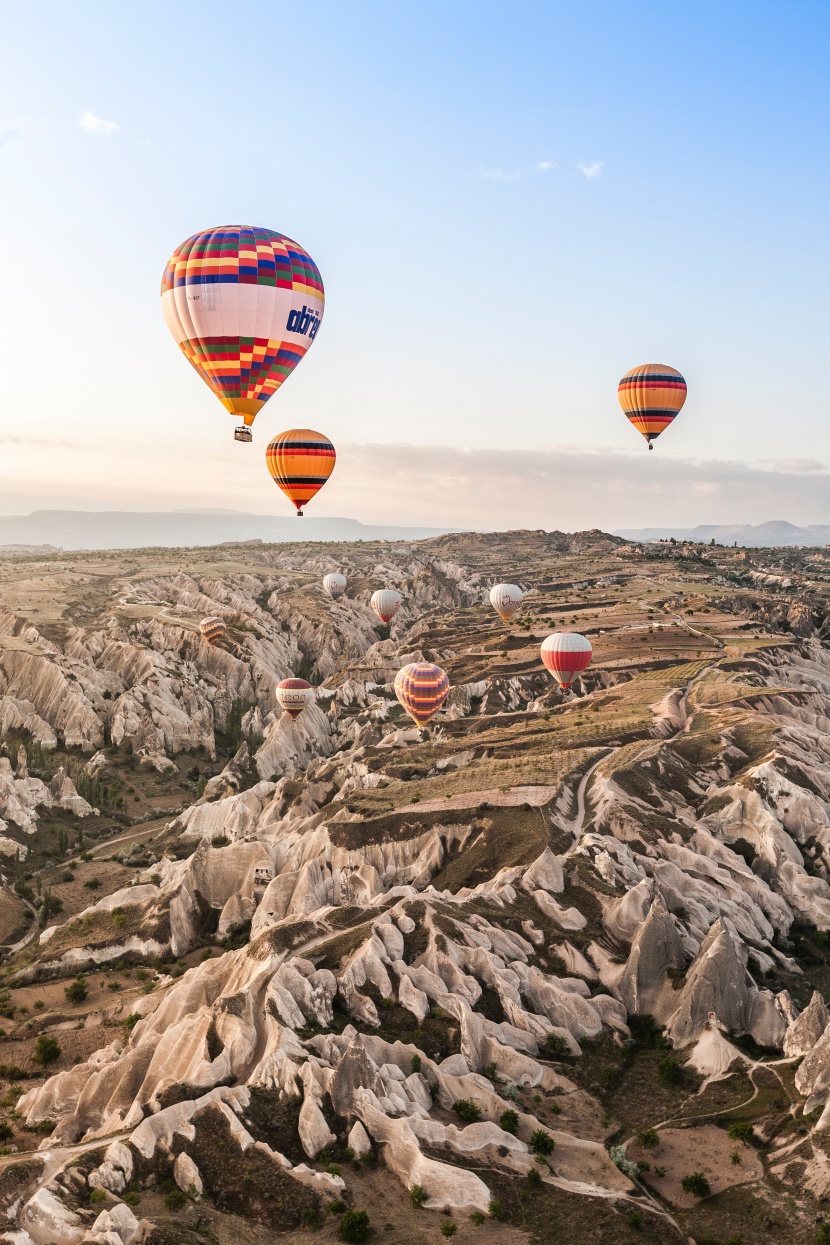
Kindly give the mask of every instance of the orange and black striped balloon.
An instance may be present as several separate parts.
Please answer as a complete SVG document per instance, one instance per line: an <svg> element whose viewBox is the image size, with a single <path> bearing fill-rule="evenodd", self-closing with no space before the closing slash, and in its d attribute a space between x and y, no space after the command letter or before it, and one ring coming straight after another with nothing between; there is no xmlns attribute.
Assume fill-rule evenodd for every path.
<svg viewBox="0 0 830 1245"><path fill-rule="evenodd" d="M216 647L221 647L223 642L226 638L227 630L225 622L222 618L215 616L212 616L202 619L199 625L201 634L210 645Z"/></svg>
<svg viewBox="0 0 830 1245"><path fill-rule="evenodd" d="M334 446L324 434L308 429L291 429L274 437L266 449L266 464L272 477L283 492L296 506L298 515L302 517L302 508L319 490L326 482L334 469L336 458Z"/></svg>
<svg viewBox="0 0 830 1245"><path fill-rule="evenodd" d="M675 369L667 365L647 364L632 369L623 376L618 385L618 397L622 408L631 423L647 439L649 450L653 441L674 419L683 406L687 395L687 387L683 376Z"/></svg>

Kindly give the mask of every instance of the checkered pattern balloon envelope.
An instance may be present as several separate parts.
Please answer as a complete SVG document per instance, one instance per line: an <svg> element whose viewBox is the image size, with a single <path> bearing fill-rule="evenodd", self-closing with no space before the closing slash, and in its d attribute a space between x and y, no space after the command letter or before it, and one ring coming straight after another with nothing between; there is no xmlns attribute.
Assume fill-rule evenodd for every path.
<svg viewBox="0 0 830 1245"><path fill-rule="evenodd" d="M439 666L424 662L408 664L398 671L394 683L394 689L399 702L419 727L425 725L441 707L446 699L450 689L448 676Z"/></svg>
<svg viewBox="0 0 830 1245"><path fill-rule="evenodd" d="M634 368L625 374L618 385L618 397L622 408L631 423L646 438L650 451L653 441L674 419L683 406L687 395L686 382L680 373L668 365L648 364Z"/></svg>
<svg viewBox="0 0 830 1245"><path fill-rule="evenodd" d="M169 329L187 359L231 414L242 416L246 425L251 425L264 404L295 369L316 337L324 312L324 292L320 272L306 251L286 236L264 228L241 226L222 226L196 233L176 248L165 266L161 287L162 307Z"/></svg>

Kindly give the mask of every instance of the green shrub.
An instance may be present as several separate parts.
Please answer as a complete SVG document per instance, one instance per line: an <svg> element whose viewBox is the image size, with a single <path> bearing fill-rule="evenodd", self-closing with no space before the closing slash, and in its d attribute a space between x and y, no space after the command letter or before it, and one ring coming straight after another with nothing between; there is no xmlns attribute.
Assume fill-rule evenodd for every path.
<svg viewBox="0 0 830 1245"><path fill-rule="evenodd" d="M416 1054L412 1056L411 1062L412 1072L420 1072L422 1067L422 1061L420 1055Z"/></svg>
<svg viewBox="0 0 830 1245"><path fill-rule="evenodd" d="M341 1199L337 1198L328 1203L328 1210L334 1214L342 1214L347 1208L346 1203Z"/></svg>
<svg viewBox="0 0 830 1245"><path fill-rule="evenodd" d="M501 1203L496 1199L492 1199L489 1204L488 1208L490 1216L494 1219L499 1220L503 1219L503 1209Z"/></svg>
<svg viewBox="0 0 830 1245"><path fill-rule="evenodd" d="M453 1105L453 1109L460 1118L467 1123L477 1122L481 1120L481 1112L479 1107L472 1099L459 1099Z"/></svg>
<svg viewBox="0 0 830 1245"><path fill-rule="evenodd" d="M4 1121L0 1121L0 1142L6 1142L12 1139L14 1133L12 1127Z"/></svg>
<svg viewBox="0 0 830 1245"><path fill-rule="evenodd" d="M168 1209L174 1212L183 1208L188 1199L180 1189L174 1189L166 1195L165 1202Z"/></svg>
<svg viewBox="0 0 830 1245"><path fill-rule="evenodd" d="M557 1034L548 1034L543 1042L540 1053L546 1058L553 1060L570 1054L570 1047L567 1041L561 1036Z"/></svg>
<svg viewBox="0 0 830 1245"><path fill-rule="evenodd" d="M127 1205L134 1206L139 1204L141 1200L141 1195L136 1191L131 1191L123 1194L123 1200Z"/></svg>
<svg viewBox="0 0 830 1245"><path fill-rule="evenodd" d="M441 1223L440 1228L441 1234L445 1237L449 1238L457 1233L457 1224L451 1220L446 1220Z"/></svg>
<svg viewBox="0 0 830 1245"><path fill-rule="evenodd" d="M98 1205L102 1203L106 1200L106 1194L103 1188L96 1187L91 1192L89 1196L89 1202L93 1205Z"/></svg>
<svg viewBox="0 0 830 1245"><path fill-rule="evenodd" d="M409 1190L409 1199L413 1206L420 1207L425 1203L429 1196L425 1189L420 1184L415 1184Z"/></svg>
<svg viewBox="0 0 830 1245"><path fill-rule="evenodd" d="M638 1130L636 1137L639 1144L643 1147L649 1149L654 1149L658 1147L660 1143L660 1139L659 1134L655 1128L651 1127L650 1128Z"/></svg>
<svg viewBox="0 0 830 1245"><path fill-rule="evenodd" d="M674 1055L667 1055L660 1062L658 1066L658 1075L661 1083L667 1086L673 1086L678 1084L682 1081L683 1069Z"/></svg>
<svg viewBox="0 0 830 1245"><path fill-rule="evenodd" d="M531 1149L535 1154L545 1156L551 1154L556 1146L553 1137L543 1129L537 1129L532 1133L529 1143Z"/></svg>
<svg viewBox="0 0 830 1245"><path fill-rule="evenodd" d="M61 1049L55 1038L45 1034L41 1034L36 1041L33 1056L34 1062L42 1066L46 1066L54 1062L61 1057Z"/></svg>
<svg viewBox="0 0 830 1245"><path fill-rule="evenodd" d="M469 1217L471 1222L476 1226L479 1226L485 1222L486 1217L481 1211L477 1210L471 1213Z"/></svg>
<svg viewBox="0 0 830 1245"><path fill-rule="evenodd" d="M633 1210L629 1213L627 1221L629 1226L635 1229L640 1229L643 1225L644 1221L642 1213L638 1210Z"/></svg>
<svg viewBox="0 0 830 1245"><path fill-rule="evenodd" d="M366 1211L348 1210L342 1217L339 1227L340 1239L353 1245L358 1245L368 1239L371 1229L368 1215Z"/></svg>
<svg viewBox="0 0 830 1245"><path fill-rule="evenodd" d="M532 1167L527 1173L526 1179L529 1184L534 1187L540 1186L542 1182L541 1174L538 1167Z"/></svg>
<svg viewBox="0 0 830 1245"><path fill-rule="evenodd" d="M737 1121L730 1125L727 1136L731 1139L749 1143L753 1142L754 1134L753 1127L751 1123L743 1121Z"/></svg>
<svg viewBox="0 0 830 1245"><path fill-rule="evenodd" d="M64 989L66 1000L72 1004L77 1005L85 1001L88 996L88 989L85 977L80 973L74 981L67 985Z"/></svg>
<svg viewBox="0 0 830 1245"><path fill-rule="evenodd" d="M700 1198L709 1196L711 1189L707 1179L701 1172L696 1172L683 1178L681 1183L684 1191Z"/></svg>
<svg viewBox="0 0 830 1245"><path fill-rule="evenodd" d="M519 1120L518 1113L512 1109L507 1109L499 1116L499 1125L504 1131L514 1135L518 1132Z"/></svg>

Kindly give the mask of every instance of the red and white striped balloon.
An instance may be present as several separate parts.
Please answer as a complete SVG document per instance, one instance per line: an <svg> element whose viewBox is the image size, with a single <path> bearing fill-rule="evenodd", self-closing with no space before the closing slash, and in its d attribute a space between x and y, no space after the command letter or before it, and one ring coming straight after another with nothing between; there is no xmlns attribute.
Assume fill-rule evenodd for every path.
<svg viewBox="0 0 830 1245"><path fill-rule="evenodd" d="M557 632L547 637L541 645L541 655L544 665L555 678L563 689L569 688L575 675L585 670L592 660L592 646L584 636L574 632Z"/></svg>
<svg viewBox="0 0 830 1245"><path fill-rule="evenodd" d="M372 595L370 603L372 608L382 622L388 624L399 610L402 602L402 597L397 591L390 589L382 589L377 591Z"/></svg>
<svg viewBox="0 0 830 1245"><path fill-rule="evenodd" d="M307 681L296 678L290 678L282 681L278 684L275 690L276 699L281 708L295 721L304 708L315 700L315 694L313 688Z"/></svg>

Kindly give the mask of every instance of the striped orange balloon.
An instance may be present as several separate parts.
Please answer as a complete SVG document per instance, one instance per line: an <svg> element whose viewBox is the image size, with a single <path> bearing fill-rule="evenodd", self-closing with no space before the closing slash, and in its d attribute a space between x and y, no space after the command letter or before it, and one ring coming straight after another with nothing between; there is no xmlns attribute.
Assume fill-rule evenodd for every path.
<svg viewBox="0 0 830 1245"><path fill-rule="evenodd" d="M225 622L222 618L215 616L211 616L201 620L199 627L201 634L211 646L221 646L226 637L227 631Z"/></svg>
<svg viewBox="0 0 830 1245"><path fill-rule="evenodd" d="M398 671L394 683L395 694L401 705L418 726L424 726L442 706L449 692L450 687L448 677L442 668L430 663L418 662L408 664Z"/></svg>
<svg viewBox="0 0 830 1245"><path fill-rule="evenodd" d="M334 446L324 434L308 429L292 429L275 436L266 449L266 464L272 477L286 496L295 504L299 518L303 515L302 507L315 495L328 479L334 469L336 458Z"/></svg>
<svg viewBox="0 0 830 1245"><path fill-rule="evenodd" d="M647 439L649 451L653 448L652 442L674 419L683 406L687 395L687 387L683 376L675 369L666 365L646 364L632 369L623 376L618 385L618 396L621 407L634 427Z"/></svg>

